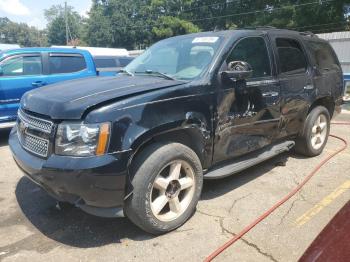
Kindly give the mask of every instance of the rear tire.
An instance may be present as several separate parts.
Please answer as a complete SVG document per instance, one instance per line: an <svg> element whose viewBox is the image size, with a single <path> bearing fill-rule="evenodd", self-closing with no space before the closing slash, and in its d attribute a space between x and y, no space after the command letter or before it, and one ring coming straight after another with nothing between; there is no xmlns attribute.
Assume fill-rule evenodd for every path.
<svg viewBox="0 0 350 262"><path fill-rule="evenodd" d="M309 157L317 156L321 154L328 140L330 129L330 115L328 111L325 107L321 106L317 106L309 113L307 117L302 131L296 140L296 144L295 149L296 152Z"/></svg>
<svg viewBox="0 0 350 262"><path fill-rule="evenodd" d="M150 146L141 152L136 158L131 169L131 180L133 187L133 193L125 202L124 212L131 221L142 229L152 234L159 235L173 230L179 227L187 221L194 212L200 197L203 183L202 167L199 158L190 148L178 143L169 143L167 144L155 144Z"/></svg>

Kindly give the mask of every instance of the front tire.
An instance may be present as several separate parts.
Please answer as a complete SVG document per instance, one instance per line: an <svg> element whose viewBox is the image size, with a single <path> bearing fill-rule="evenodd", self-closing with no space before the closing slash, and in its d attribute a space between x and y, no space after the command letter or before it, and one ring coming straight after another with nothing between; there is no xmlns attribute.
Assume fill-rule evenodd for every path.
<svg viewBox="0 0 350 262"><path fill-rule="evenodd" d="M321 106L317 106L309 113L304 124L304 127L301 133L298 137L296 141L295 151L303 155L311 157L320 155L327 143L329 135L330 129L330 115L328 111L325 107Z"/></svg>
<svg viewBox="0 0 350 262"><path fill-rule="evenodd" d="M140 155L136 157L131 169L133 193L126 201L124 210L126 215L131 221L142 229L152 234L158 235L171 231L179 227L187 221L194 212L201 193L203 182L202 167L199 158L190 148L178 143L169 143L167 144L156 144L149 147L142 151Z"/></svg>

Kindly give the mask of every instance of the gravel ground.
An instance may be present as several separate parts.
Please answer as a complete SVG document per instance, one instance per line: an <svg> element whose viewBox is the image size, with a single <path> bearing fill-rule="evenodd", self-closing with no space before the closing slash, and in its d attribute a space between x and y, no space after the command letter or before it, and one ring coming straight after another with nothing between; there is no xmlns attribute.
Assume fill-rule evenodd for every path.
<svg viewBox="0 0 350 262"><path fill-rule="evenodd" d="M42 190L26 178L13 162L7 143L8 131L0 131L0 261L124 261L201 261L215 249L229 239L290 191L324 158L341 146L341 142L331 137L323 154L315 158L305 158L293 153L284 154L239 174L222 180L205 182L202 197L195 214L186 224L174 232L157 237L144 233L125 218L115 219L98 218L84 213L77 208L65 207L57 210L55 201ZM347 150L332 160L295 196L216 259L216 261L297 261L314 239L338 211L350 198L350 190L341 186L350 182L350 149ZM350 127L332 125L332 133L343 137L350 141ZM342 114L335 120L350 121L350 114Z"/></svg>

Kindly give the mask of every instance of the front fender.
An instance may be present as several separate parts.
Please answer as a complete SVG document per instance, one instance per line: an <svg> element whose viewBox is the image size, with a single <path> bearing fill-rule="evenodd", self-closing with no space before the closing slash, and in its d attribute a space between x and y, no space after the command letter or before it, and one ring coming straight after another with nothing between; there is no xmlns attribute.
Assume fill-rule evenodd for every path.
<svg viewBox="0 0 350 262"><path fill-rule="evenodd" d="M160 90L128 98L115 103L105 105L88 113L86 119L88 123L112 121L112 133L110 143L109 152L131 151L135 153L146 143L155 137L167 137L163 134L177 132L180 130L186 130L187 134L194 135L196 140L203 141L203 147L211 146L211 135L213 132L212 122L213 108L213 93L210 92L211 86L207 85L196 85L190 86L184 86L172 87L168 89ZM211 149L206 151L211 153Z"/></svg>
<svg viewBox="0 0 350 262"><path fill-rule="evenodd" d="M207 168L211 165L212 159L212 140L210 135L210 131L206 130L204 122L200 124L193 121L194 119L185 119L183 121L179 121L175 123L169 123L149 130L139 135L134 141L131 146L132 150L132 154L129 159L128 164L128 177L126 181L126 199L133 193L132 178L132 174L130 171L133 161L142 150L153 143L175 142L183 144L191 148L197 155L201 161L203 169ZM200 119L195 119L197 122Z"/></svg>

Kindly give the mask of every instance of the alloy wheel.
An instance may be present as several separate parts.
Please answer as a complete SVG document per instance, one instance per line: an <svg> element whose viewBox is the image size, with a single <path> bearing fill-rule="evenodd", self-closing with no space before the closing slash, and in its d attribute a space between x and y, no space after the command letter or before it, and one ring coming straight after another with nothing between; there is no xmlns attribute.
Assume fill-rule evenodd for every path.
<svg viewBox="0 0 350 262"><path fill-rule="evenodd" d="M196 182L193 168L186 162L181 160L177 160L170 163L162 169L155 179L153 185L151 192L151 209L154 216L161 221L166 222L172 221L178 218L186 211L192 200L194 195Z"/></svg>
<svg viewBox="0 0 350 262"><path fill-rule="evenodd" d="M311 137L311 143L312 147L316 150L320 149L323 145L327 137L328 126L327 119L325 115L322 114L318 116L312 128Z"/></svg>

